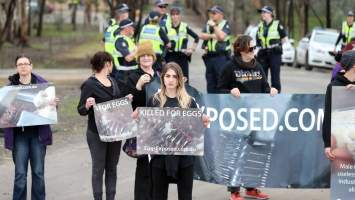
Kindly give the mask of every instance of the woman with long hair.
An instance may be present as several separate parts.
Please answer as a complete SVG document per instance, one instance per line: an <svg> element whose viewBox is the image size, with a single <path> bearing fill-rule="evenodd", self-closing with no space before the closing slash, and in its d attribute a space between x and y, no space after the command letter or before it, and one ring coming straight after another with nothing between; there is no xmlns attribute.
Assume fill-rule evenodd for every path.
<svg viewBox="0 0 355 200"><path fill-rule="evenodd" d="M251 37L246 35L242 35L237 38L234 44L234 55L231 61L227 63L225 69L222 74L219 78L218 82L218 86L220 93L229 93L238 98L242 93L269 93L272 97L278 93L277 89L270 87L268 83L262 66L256 61L255 56L255 43ZM250 198L261 199L268 199L269 197L256 188L250 188L246 187L246 196ZM240 195L240 187L229 187L228 189L231 193L230 200L241 200L245 199Z"/></svg>
<svg viewBox="0 0 355 200"><path fill-rule="evenodd" d="M52 145L52 132L49 125L40 125L38 126L32 126L9 128L4 129L5 135L5 147L10 150L12 150L13 159L15 166L15 176L13 194L13 200L21 200L26 199L27 191L27 179L28 163L30 162L32 177L31 199L41 200L45 200L45 183L44 170L46 150L47 145ZM9 77L9 85L21 85L42 84L48 82L44 78L32 72L33 66L31 59L24 55L20 55L15 60L16 69L17 73ZM53 105L56 105L60 101L56 98L52 100Z"/></svg>
<svg viewBox="0 0 355 200"><path fill-rule="evenodd" d="M92 57L91 62L93 73L81 86L81 94L79 103L77 107L79 114L83 116L88 115L88 125L86 135L89 148L92 160L92 183L93 195L95 200L101 200L103 195L103 176L105 173L106 200L114 200L116 192L117 172L117 167L119 159L121 146L121 141L111 142L102 142L99 137L98 131L96 126L93 106L96 104L120 98L124 96L120 90L115 80L109 76L112 71L113 67L112 59L111 55L106 52L98 52Z"/></svg>
<svg viewBox="0 0 355 200"><path fill-rule="evenodd" d="M168 200L168 192L169 182L172 180L177 183L178 193L178 200L191 200L192 197L194 162L194 156L161 155L154 155L151 160L150 165L151 169L152 193L152 199L157 200ZM150 107L168 107L191 108L197 108L197 104L190 95L186 92L184 82L182 70L178 64L171 62L166 64L163 68L161 76L161 87L159 92L149 99L147 106ZM208 116L203 116L203 122L206 127L209 122ZM137 112L135 117L139 117Z"/></svg>

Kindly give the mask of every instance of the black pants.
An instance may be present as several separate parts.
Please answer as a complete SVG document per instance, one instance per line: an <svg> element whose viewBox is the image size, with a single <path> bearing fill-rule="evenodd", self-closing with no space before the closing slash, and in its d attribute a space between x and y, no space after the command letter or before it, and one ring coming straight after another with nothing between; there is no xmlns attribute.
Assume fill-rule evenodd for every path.
<svg viewBox="0 0 355 200"><path fill-rule="evenodd" d="M235 192L239 192L240 191L240 187L229 187L227 188L229 192L234 193ZM249 187L245 188L247 191L253 190L256 188L250 188Z"/></svg>
<svg viewBox="0 0 355 200"><path fill-rule="evenodd" d="M121 141L117 142L102 142L100 141L98 133L93 132L89 130L87 132L87 140L91 155L92 161L92 183L93 195L95 200L102 200L103 190L102 188L103 184L103 175L105 171L105 176L106 198L108 200L114 200L116 192L117 170L117 165L119 160L121 145Z"/></svg>
<svg viewBox="0 0 355 200"><path fill-rule="evenodd" d="M152 175L153 191L152 195L154 200L167 200L168 198L168 193L169 183L171 179L167 176L166 169L154 167L152 167ZM184 168L179 168L178 175L177 185L178 195L178 199L181 200L192 200L193 177L193 175L194 169L192 164L191 166Z"/></svg>
<svg viewBox="0 0 355 200"><path fill-rule="evenodd" d="M170 52L166 55L165 59L167 63L170 62L174 62L178 64L181 68L185 77L187 77L187 81L189 81L189 58L186 54L178 52L179 53L174 52Z"/></svg>
<svg viewBox="0 0 355 200"><path fill-rule="evenodd" d="M276 88L279 92L280 94L281 90L280 72L281 62L282 64L281 55L283 54L277 53L270 52L266 53L262 54L264 55L259 55L257 58L258 62L262 65L266 76L268 79L268 72L270 68L271 78L271 87L272 87Z"/></svg>
<svg viewBox="0 0 355 200"><path fill-rule="evenodd" d="M149 166L149 163L148 156L145 156L137 159L137 163L135 177L134 199L135 200L151 200L151 181L150 177L151 173Z"/></svg>
<svg viewBox="0 0 355 200"><path fill-rule="evenodd" d="M207 92L210 93L219 93L217 86L218 80L223 72L227 63L230 61L230 57L227 55L222 54L220 55L216 55L212 56L208 55L204 55L202 58L206 67L206 71L205 75L207 83Z"/></svg>

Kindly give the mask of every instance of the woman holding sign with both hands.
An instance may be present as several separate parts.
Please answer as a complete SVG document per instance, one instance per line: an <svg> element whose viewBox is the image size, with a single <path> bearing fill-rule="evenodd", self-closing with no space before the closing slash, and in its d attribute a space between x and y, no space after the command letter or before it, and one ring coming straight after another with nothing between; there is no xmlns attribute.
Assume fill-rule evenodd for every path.
<svg viewBox="0 0 355 200"><path fill-rule="evenodd" d="M240 97L241 93L268 93L272 96L276 95L279 92L274 88L270 88L268 83L262 66L256 61L254 52L256 47L255 43L250 36L244 35L240 35L237 39L233 46L234 46L234 55L231 61L228 63L220 77L218 83L218 87L221 93L230 93L236 97ZM261 191L255 188L246 188L246 196L251 198L262 199L269 199L268 195L261 193ZM229 187L228 189L231 193L230 200L243 200L240 194L240 187Z"/></svg>
<svg viewBox="0 0 355 200"><path fill-rule="evenodd" d="M93 75L84 82L81 87L81 97L77 108L80 115L88 115L87 140L91 155L92 161L92 181L93 195L95 200L101 200L103 195L102 187L103 183L103 175L105 171L106 200L114 200L116 192L117 170L117 165L119 160L121 145L121 141L111 142L101 142L99 136L98 131L96 126L93 107L96 103L100 103L120 98L124 96L122 92L119 88L117 82L109 76L113 68L112 59L111 55L105 52L97 52L91 60ZM131 95L127 96L132 99Z"/></svg>
<svg viewBox="0 0 355 200"><path fill-rule="evenodd" d="M192 200L193 175L194 167L194 156L154 155L150 163L152 176L151 180L153 189L152 192L152 199L157 200L168 200L168 192L169 182L172 180L177 183L178 191L178 200ZM165 65L163 68L161 76L161 90L149 99L147 106L150 107L169 107L192 108L197 108L197 104L188 94L185 89L182 70L178 64L172 62ZM205 126L207 126L209 122L209 118L207 116L203 115L202 119ZM136 110L133 114L133 118L138 118L139 113Z"/></svg>

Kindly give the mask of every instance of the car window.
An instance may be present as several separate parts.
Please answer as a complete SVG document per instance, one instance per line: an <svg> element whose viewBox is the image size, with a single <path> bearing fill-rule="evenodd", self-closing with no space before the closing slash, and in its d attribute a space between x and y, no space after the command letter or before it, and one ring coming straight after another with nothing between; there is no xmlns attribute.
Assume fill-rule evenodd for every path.
<svg viewBox="0 0 355 200"><path fill-rule="evenodd" d="M323 32L318 32L314 35L313 40L314 42L323 43L331 44L335 44L335 43L337 39L337 35L335 34Z"/></svg>

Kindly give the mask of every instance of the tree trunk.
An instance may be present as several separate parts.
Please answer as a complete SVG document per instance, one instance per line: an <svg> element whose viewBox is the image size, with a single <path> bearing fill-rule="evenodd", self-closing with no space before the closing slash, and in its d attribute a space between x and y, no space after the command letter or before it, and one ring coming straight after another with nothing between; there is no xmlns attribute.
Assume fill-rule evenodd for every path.
<svg viewBox="0 0 355 200"><path fill-rule="evenodd" d="M326 0L326 26L327 28L331 28L331 4L330 0Z"/></svg>
<svg viewBox="0 0 355 200"><path fill-rule="evenodd" d="M305 0L304 3L304 30L303 34L306 35L308 33L309 21L309 4L308 0Z"/></svg>
<svg viewBox="0 0 355 200"><path fill-rule="evenodd" d="M46 0L42 0L41 2L38 18L37 34L37 37L41 37L42 36L43 24L43 17L45 8Z"/></svg>
<svg viewBox="0 0 355 200"><path fill-rule="evenodd" d="M11 0L11 1L8 6L6 13L6 18L5 23L3 27L0 27L0 49L4 43L6 35L11 29L12 22L14 15L14 9L15 11L17 1L15 0Z"/></svg>
<svg viewBox="0 0 355 200"><path fill-rule="evenodd" d="M26 11L26 0L20 0L20 11L21 21L20 32L19 45L24 47L27 46L28 46L28 37L27 33L28 27L28 21L27 16L28 18Z"/></svg>
<svg viewBox="0 0 355 200"><path fill-rule="evenodd" d="M75 3L71 6L73 6L72 10L71 21L73 31L76 31L76 27L77 25L76 21L76 17L78 5L79 4Z"/></svg>
<svg viewBox="0 0 355 200"><path fill-rule="evenodd" d="M32 24L31 20L32 16L32 11L31 4L32 0L28 0L28 15L27 20L28 18L27 34L29 36L31 36L31 32Z"/></svg>

